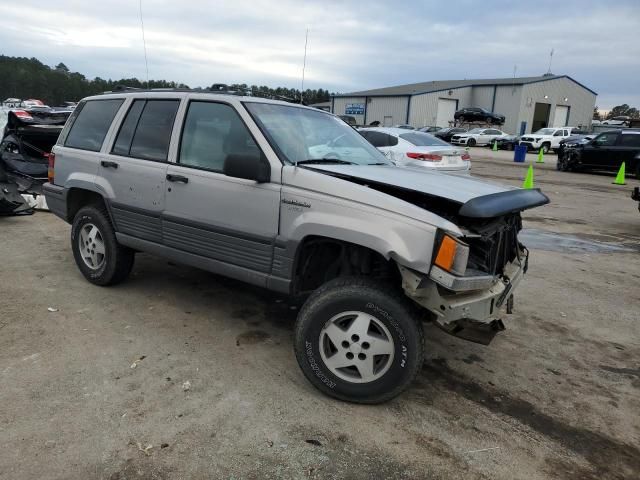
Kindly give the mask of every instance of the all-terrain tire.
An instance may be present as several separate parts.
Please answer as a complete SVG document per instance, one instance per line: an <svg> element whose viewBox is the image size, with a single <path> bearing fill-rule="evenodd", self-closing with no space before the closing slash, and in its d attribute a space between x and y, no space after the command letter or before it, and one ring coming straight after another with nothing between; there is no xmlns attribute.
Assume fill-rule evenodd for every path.
<svg viewBox="0 0 640 480"><path fill-rule="evenodd" d="M415 378L422 366L424 355L424 334L417 307L406 298L401 290L365 277L343 277L328 282L313 293L303 305L296 322L294 347L297 360L306 378L321 392L341 400L358 403L374 404L387 401L401 393ZM376 378L369 381L359 377L360 367L349 367L332 368L326 363L335 357L327 357L328 353L332 355L344 354L346 359L355 357L364 361L360 356L379 348L374 338L384 338L392 343L385 343L392 353L388 355L371 355L374 368L370 372L375 372L376 362L380 367ZM345 327L342 347L327 340L326 328L343 318L353 326L358 319L365 318L370 322L367 332L371 332L372 346L365 341L358 342L357 335L351 335L353 328ZM326 351L334 346L337 353Z"/></svg>
<svg viewBox="0 0 640 480"><path fill-rule="evenodd" d="M123 281L129 274L134 264L135 252L129 248L121 245L116 241L115 231L105 207L97 205L91 205L81 208L74 217L71 232L71 244L75 261L82 274L91 283L102 286L113 285ZM81 231L91 226L96 227L102 241L104 252L96 268L91 268L83 258L80 242Z"/></svg>

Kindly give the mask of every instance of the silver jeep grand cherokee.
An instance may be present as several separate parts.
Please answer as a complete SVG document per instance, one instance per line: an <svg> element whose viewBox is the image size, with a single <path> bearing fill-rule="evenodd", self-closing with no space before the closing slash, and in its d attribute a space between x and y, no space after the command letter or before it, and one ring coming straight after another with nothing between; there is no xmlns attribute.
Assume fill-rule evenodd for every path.
<svg viewBox="0 0 640 480"><path fill-rule="evenodd" d="M50 210L72 225L71 244L78 269L94 285L112 285L127 278L137 251L148 252L305 300L295 326L295 355L307 379L322 392L343 400L365 403L383 402L399 394L420 370L424 353L422 321L429 320L454 335L487 345L502 328L500 308L510 309L513 291L527 269L528 251L516 239L521 226L520 211L549 202L539 190L511 189L471 178L395 166L354 130L334 115L302 106L259 98L186 91L127 91L84 98L69 119L50 158L49 182L43 187Z"/></svg>

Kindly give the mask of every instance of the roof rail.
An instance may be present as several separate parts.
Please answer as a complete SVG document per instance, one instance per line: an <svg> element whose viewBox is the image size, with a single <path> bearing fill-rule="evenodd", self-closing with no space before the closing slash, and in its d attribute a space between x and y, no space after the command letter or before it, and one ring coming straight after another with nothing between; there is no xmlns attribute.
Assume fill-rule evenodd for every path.
<svg viewBox="0 0 640 480"><path fill-rule="evenodd" d="M253 91L249 88L233 90L231 87L225 84L214 84L209 88L158 88L146 89L121 85L117 85L110 91L101 92L102 94L123 93L167 92L182 92L209 93L226 95L247 96L254 96L260 98L279 100L291 103L300 103L305 106L308 105L305 101L301 102L297 99L280 95L267 93L260 91Z"/></svg>

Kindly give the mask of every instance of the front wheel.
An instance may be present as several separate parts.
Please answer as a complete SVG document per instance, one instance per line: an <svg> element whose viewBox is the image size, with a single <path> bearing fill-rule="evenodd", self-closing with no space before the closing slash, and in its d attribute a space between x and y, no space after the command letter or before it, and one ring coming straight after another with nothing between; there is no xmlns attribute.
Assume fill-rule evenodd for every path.
<svg viewBox="0 0 640 480"><path fill-rule="evenodd" d="M544 155L548 153L550 149L550 145L547 143L543 143L540 148L540 151L542 151Z"/></svg>
<svg viewBox="0 0 640 480"><path fill-rule="evenodd" d="M119 283L127 277L131 270L134 262L134 251L119 244L116 239L115 232L105 208L94 205L90 205L80 209L74 219L71 232L71 241L74 258L79 269L86 279L92 283L103 286Z"/></svg>
<svg viewBox="0 0 640 480"><path fill-rule="evenodd" d="M470 147L472 147L476 145L476 140L474 138L470 138L469 140L468 138L467 145Z"/></svg>
<svg viewBox="0 0 640 480"><path fill-rule="evenodd" d="M415 308L403 294L386 285L367 278L351 278L336 279L319 288L305 303L297 319L295 331L295 351L298 363L307 379L318 389L328 395L346 401L371 404L384 402L400 394L413 380L421 368L424 355L424 338L422 326L416 315Z"/></svg>

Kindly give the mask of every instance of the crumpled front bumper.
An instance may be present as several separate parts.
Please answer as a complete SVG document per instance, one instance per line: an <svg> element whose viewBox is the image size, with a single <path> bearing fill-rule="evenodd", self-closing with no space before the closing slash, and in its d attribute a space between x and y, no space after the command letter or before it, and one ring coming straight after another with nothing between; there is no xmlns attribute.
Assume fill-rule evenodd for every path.
<svg viewBox="0 0 640 480"><path fill-rule="evenodd" d="M509 314L513 304L513 293L526 272L528 256L528 251L523 257L507 264L501 277L494 277L486 275L459 277L451 283L449 278L443 277L441 269L432 270L428 276L400 266L405 294L434 315L434 322L450 334L479 343L488 344L499 331L504 330L504 326L499 318L502 306L506 306Z"/></svg>

